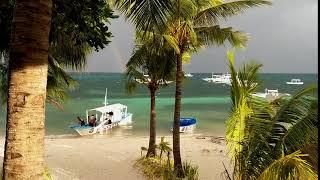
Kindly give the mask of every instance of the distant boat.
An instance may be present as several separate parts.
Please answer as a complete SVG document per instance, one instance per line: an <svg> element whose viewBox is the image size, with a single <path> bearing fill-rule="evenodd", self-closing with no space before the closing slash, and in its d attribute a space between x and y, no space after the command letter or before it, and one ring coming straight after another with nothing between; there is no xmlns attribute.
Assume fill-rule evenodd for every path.
<svg viewBox="0 0 320 180"><path fill-rule="evenodd" d="M141 84L146 84L150 82L151 80L149 77L149 75L144 74L142 75L146 78L142 79L135 78L135 81ZM167 81L159 80L159 84L164 85L165 84L169 84L173 82L174 81Z"/></svg>
<svg viewBox="0 0 320 180"><path fill-rule="evenodd" d="M196 127L196 124L197 122L195 118L180 118L180 133L192 132ZM171 130L172 131L173 131L172 127Z"/></svg>
<svg viewBox="0 0 320 180"><path fill-rule="evenodd" d="M101 134L117 126L127 125L132 123L132 114L127 112L127 106L124 105L119 103L113 104L108 105L107 100L107 88L106 90L104 106L99 107L88 110L86 110L86 123L82 125L76 125L68 126L73 129L81 136L89 135L99 133ZM89 123L89 114L93 113L95 116L96 121L96 125L94 126L90 126Z"/></svg>
<svg viewBox="0 0 320 180"><path fill-rule="evenodd" d="M277 98L281 96L290 96L290 94L287 94L279 93L278 89L275 90L265 89L265 92L263 93L254 93L251 95L258 97L268 99L273 99Z"/></svg>
<svg viewBox="0 0 320 180"><path fill-rule="evenodd" d="M286 83L286 84L295 85L301 85L304 83L300 80L302 79L291 79L291 81L287 82Z"/></svg>
<svg viewBox="0 0 320 180"><path fill-rule="evenodd" d="M184 76L187 77L192 77L194 76L190 73L188 73L184 72Z"/></svg>
<svg viewBox="0 0 320 180"><path fill-rule="evenodd" d="M211 78L203 78L203 80L208 82L220 84L224 84L231 85L231 80L232 82L231 76L232 75L228 73L219 75L214 75L214 74L213 72Z"/></svg>

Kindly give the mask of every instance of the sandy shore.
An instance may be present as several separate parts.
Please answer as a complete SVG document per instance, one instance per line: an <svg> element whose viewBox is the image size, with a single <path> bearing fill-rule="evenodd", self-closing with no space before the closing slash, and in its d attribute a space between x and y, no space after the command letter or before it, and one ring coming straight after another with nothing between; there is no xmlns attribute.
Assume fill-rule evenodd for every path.
<svg viewBox="0 0 320 180"><path fill-rule="evenodd" d="M145 179L133 166L134 161L140 157L140 147L143 146L147 147L148 143L148 137L128 137L114 136L110 137L104 136L97 136L95 137L46 137L46 161L49 168L50 172L54 179L60 180L79 179L88 180L97 179L134 180L138 180ZM226 146L223 138L203 136L183 136L181 138L181 152L183 160L187 160L199 166L200 180L208 180L223 179L222 173L224 170L222 163L223 161L229 170L230 167L228 158L226 155ZM172 137L166 137L166 140L172 144ZM3 152L3 137L1 141L1 148ZM1 151L0 156L4 156Z"/></svg>

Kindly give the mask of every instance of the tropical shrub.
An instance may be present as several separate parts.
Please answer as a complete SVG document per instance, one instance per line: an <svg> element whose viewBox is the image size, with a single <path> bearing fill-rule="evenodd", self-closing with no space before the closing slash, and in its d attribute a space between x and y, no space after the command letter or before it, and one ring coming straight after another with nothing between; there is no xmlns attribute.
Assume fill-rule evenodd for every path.
<svg viewBox="0 0 320 180"><path fill-rule="evenodd" d="M228 55L230 72L232 77L231 94L232 105L231 114L227 121L226 139L230 154L234 163L233 178L236 179L315 179L318 177L314 163L317 156L317 144L318 136L317 132L318 116L318 107L317 98L314 93L318 87L312 86L299 91L289 98L285 98L281 97L270 102L266 100L251 96L257 89L258 72L261 66L256 63L249 63L245 64L239 68L238 72L235 70L233 53L229 52ZM309 156L307 152L313 152L313 157Z"/></svg>

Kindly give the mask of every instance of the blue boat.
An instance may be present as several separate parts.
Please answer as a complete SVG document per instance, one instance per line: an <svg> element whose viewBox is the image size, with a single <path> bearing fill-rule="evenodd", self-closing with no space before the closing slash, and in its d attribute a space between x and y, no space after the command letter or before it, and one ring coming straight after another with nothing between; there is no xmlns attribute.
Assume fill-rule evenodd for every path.
<svg viewBox="0 0 320 180"><path fill-rule="evenodd" d="M188 132L192 132L195 129L197 121L196 118L180 118L180 133ZM171 131L173 130L172 128Z"/></svg>

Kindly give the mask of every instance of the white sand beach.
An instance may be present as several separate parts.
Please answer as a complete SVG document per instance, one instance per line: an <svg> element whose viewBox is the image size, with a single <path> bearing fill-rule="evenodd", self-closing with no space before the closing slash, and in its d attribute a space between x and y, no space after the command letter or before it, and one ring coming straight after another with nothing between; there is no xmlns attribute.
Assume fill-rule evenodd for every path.
<svg viewBox="0 0 320 180"><path fill-rule="evenodd" d="M135 160L141 156L140 147L148 145L148 137L106 136L84 137L54 137L46 137L46 161L52 177L58 180L75 180L73 179L88 180L112 179L121 180L137 180L146 179L133 166ZM230 169L229 159L226 155L226 147L223 137L195 136L183 136L181 138L181 153L184 160L190 161L195 165L199 165L200 180L216 180L223 178L222 172L224 171L222 161ZM172 136L164 138L172 145ZM3 137L0 144L3 145L3 141ZM3 146L1 146L1 150L3 151ZM161 141L160 138L156 141Z"/></svg>

